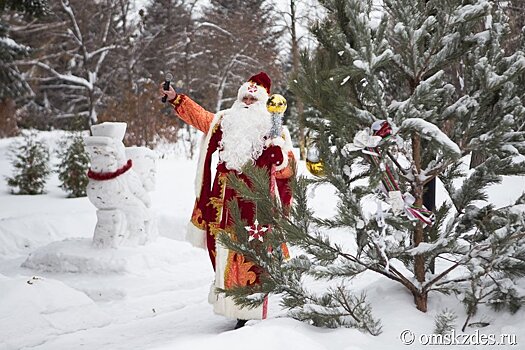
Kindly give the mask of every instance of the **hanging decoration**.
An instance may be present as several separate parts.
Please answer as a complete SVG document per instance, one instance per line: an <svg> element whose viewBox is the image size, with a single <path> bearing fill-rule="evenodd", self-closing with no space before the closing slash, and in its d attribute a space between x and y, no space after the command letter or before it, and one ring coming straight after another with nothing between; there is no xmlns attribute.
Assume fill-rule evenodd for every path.
<svg viewBox="0 0 525 350"><path fill-rule="evenodd" d="M316 145L314 144L308 148L306 158L306 167L309 172L313 175L319 177L324 177L324 163L320 157L320 152Z"/></svg>
<svg viewBox="0 0 525 350"><path fill-rule="evenodd" d="M386 201L390 204L392 211L395 215L405 214L410 220L418 220L426 225L431 226L434 221L434 214L422 205L421 207L414 205L415 199L411 194L407 192L403 194L391 168L385 159L378 145L383 141L395 136L391 125L388 121L382 120L378 120L371 125L371 128L367 128L358 132L354 138L353 143L345 146L345 151L361 151L370 164L381 170L381 182L383 186L383 191L386 197Z"/></svg>
<svg viewBox="0 0 525 350"><path fill-rule="evenodd" d="M245 230L248 232L249 236L248 241L250 242L256 239L260 241L261 242L263 242L263 236L269 231L269 227L265 225L260 225L257 219L255 219L254 224L250 226L245 226Z"/></svg>

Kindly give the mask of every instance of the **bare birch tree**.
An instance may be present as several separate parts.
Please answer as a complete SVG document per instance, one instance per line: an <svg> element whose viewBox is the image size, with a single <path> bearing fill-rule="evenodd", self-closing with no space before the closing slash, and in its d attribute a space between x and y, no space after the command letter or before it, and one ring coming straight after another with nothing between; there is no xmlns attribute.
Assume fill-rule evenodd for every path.
<svg viewBox="0 0 525 350"><path fill-rule="evenodd" d="M194 52L198 53L199 59L194 63L199 66L200 78L194 83L202 89L203 105L212 111L216 111L229 106L235 97L237 89L249 76L262 70L266 71L272 78L275 86L282 78L282 65L279 56L279 39L282 33L274 29L275 19L271 4L263 0L238 1L212 0L210 5L204 9L204 14L196 26Z"/></svg>
<svg viewBox="0 0 525 350"><path fill-rule="evenodd" d="M98 2L96 6L80 0L62 0L53 2L51 6L52 15L43 22L32 28L31 38L38 38L39 50L32 60L17 62L21 65L31 66L30 75L40 97L40 104L45 104L48 110L55 118L82 117L87 118L90 124L97 123L97 111L112 76L112 68L107 65L109 55L125 42L122 31L125 16L121 12L126 7L122 0L107 0Z"/></svg>

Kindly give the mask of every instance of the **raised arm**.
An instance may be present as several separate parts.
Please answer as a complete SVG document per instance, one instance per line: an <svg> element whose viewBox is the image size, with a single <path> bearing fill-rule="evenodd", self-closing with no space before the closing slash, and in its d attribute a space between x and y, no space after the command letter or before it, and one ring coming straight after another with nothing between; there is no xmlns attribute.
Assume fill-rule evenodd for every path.
<svg viewBox="0 0 525 350"><path fill-rule="evenodd" d="M186 95L182 94L177 94L171 85L169 90L165 91L161 85L160 93L168 96L169 103L173 106L177 116L186 123L205 133L207 133L214 117L214 114L206 110Z"/></svg>

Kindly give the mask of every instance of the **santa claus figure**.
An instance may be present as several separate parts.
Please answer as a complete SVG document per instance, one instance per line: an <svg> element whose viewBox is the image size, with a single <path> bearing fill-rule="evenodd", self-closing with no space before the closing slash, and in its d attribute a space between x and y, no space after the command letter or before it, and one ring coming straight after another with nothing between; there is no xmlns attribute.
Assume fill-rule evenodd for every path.
<svg viewBox="0 0 525 350"><path fill-rule="evenodd" d="M215 293L215 288L228 288L258 284L262 269L241 255L222 246L215 238L221 232L233 233L233 221L228 209L228 202L236 199L241 210L242 219L253 225L256 220L254 204L239 199L237 194L228 183L228 174L234 174L248 183L248 179L241 171L246 164L267 169L270 176L269 186L279 197L284 208L290 206L292 197L288 182L294 173L289 132L285 130L281 136L271 136L272 118L266 107L272 82L266 73L260 72L252 77L239 88L237 98L231 108L214 114L205 110L186 95L176 93L172 87L165 91L162 85L159 93L166 96L179 118L203 132L204 136L201 146L196 179L196 200L187 234L187 238L193 245L207 249L215 272L215 280L210 291L209 300L213 305L216 313L238 320L235 328L242 327L247 320L266 318L266 301L261 307L250 309L237 306L231 298ZM214 154L219 155L214 177L212 179L212 159Z"/></svg>

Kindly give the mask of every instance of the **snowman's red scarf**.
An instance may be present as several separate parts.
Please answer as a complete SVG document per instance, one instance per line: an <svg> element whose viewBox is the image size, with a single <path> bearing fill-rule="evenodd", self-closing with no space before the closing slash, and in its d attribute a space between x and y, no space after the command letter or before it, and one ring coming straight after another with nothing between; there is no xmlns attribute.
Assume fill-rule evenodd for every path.
<svg viewBox="0 0 525 350"><path fill-rule="evenodd" d="M115 178L121 175L129 170L132 166L132 161L130 158L125 165L113 172L95 172L90 169L89 170L87 174L88 178L95 180L101 181L110 180Z"/></svg>

